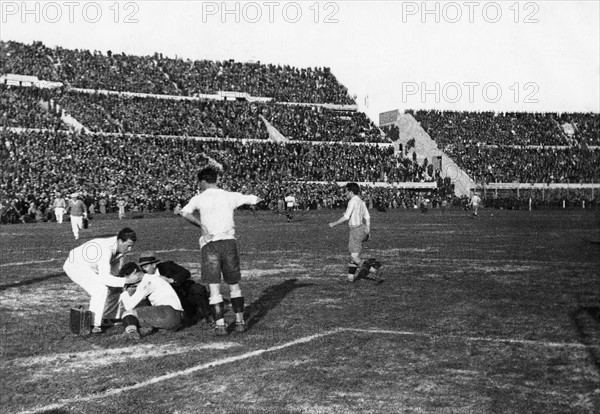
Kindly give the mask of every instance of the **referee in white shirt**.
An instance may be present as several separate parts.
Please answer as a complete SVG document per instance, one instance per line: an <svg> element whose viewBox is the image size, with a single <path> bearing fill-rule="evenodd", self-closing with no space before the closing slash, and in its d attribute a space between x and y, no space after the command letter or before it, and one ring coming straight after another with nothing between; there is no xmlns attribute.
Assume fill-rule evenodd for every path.
<svg viewBox="0 0 600 414"><path fill-rule="evenodd" d="M356 183L349 183L345 185L346 191L345 195L348 200L348 205L345 213L341 218L334 222L329 223L329 227L334 227L348 220L349 228L349 245L350 261L348 271L348 282L355 282L358 278L356 274L358 268L362 267L363 261L360 257L362 249L362 244L369 239L370 227L370 215L364 201L359 197L360 193L360 186Z"/></svg>

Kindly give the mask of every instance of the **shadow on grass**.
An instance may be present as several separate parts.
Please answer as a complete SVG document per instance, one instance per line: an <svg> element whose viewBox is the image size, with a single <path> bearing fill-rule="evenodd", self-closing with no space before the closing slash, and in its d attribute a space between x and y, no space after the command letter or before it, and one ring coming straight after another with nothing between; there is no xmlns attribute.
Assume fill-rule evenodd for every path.
<svg viewBox="0 0 600 414"><path fill-rule="evenodd" d="M262 293L260 297L253 301L250 305L246 307L245 312L246 325L249 330L251 328L272 310L279 305L284 298L295 289L305 287L313 286L313 283L297 283L297 279L289 279L279 284L266 288Z"/></svg>
<svg viewBox="0 0 600 414"><path fill-rule="evenodd" d="M21 281L0 285L0 291L6 290L12 288L29 285L59 277L67 275L63 272L58 272L60 273L55 273L47 275L29 279Z"/></svg>
<svg viewBox="0 0 600 414"><path fill-rule="evenodd" d="M572 312L570 316L578 334L580 342L585 345L589 345L587 351L596 369L600 372L600 350L592 345L597 345L596 340L600 331L600 307L596 306L579 306L576 310Z"/></svg>

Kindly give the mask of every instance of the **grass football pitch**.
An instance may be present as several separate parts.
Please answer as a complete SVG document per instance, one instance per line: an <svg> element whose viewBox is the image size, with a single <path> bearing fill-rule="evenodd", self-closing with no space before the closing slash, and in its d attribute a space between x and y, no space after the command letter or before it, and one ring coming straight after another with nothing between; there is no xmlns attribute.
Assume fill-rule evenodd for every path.
<svg viewBox="0 0 600 414"><path fill-rule="evenodd" d="M69 309L89 303L86 293L66 277L61 266L75 243L68 222L1 226L0 231L0 413L83 413L503 413L600 413L600 217L597 211L507 211L486 209L474 220L463 210L372 212L372 238L365 246L364 256L381 259L384 283L377 285L368 279L346 284L348 227L329 228L326 224L340 217L343 211L298 212L290 224L284 216L266 212L238 211L236 220L249 331L220 338L196 325L173 333L155 333L136 343L123 341L119 325L96 337L76 336L69 331ZM200 277L198 230L180 218L167 214L135 219L95 218L80 240L113 235L126 225L136 231L139 239L129 258L136 261L140 252L154 249L160 258L173 260L189 268L196 280ZM234 318L229 308L226 319Z"/></svg>

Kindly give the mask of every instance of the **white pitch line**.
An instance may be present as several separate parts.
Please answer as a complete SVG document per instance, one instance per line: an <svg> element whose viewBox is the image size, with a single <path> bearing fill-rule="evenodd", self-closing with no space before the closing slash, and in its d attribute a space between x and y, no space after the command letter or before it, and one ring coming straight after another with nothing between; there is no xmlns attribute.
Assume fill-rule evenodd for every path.
<svg viewBox="0 0 600 414"><path fill-rule="evenodd" d="M21 266L26 265L46 263L51 262L65 260L60 258L54 258L56 259L38 260L22 262L15 262L0 264L0 267L15 266ZM156 252L162 253L181 252L200 252L200 250L192 249L171 249L167 250L157 250Z"/></svg>
<svg viewBox="0 0 600 414"><path fill-rule="evenodd" d="M94 400L117 395L129 391L141 388L178 377L191 374L200 371L261 355L265 353L273 352L293 346L309 342L319 338L329 336L340 332L342 329L335 329L331 331L300 338L283 344L250 352L240 355L226 358L199 365L183 370L152 378L148 380L129 386L110 390L102 393L90 395L86 397L79 397L67 399L61 401L53 404L21 412L20 414L32 414L61 408L68 404L93 401Z"/></svg>
<svg viewBox="0 0 600 414"><path fill-rule="evenodd" d="M186 249L180 248L182 249L177 249L161 250L157 250L155 251L161 253L180 252L195 252L200 253L200 249Z"/></svg>
<svg viewBox="0 0 600 414"><path fill-rule="evenodd" d="M13 266L20 266L24 265L37 264L58 261L62 259L49 259L47 260L30 261L24 262L16 262L0 264L0 267Z"/></svg>
<svg viewBox="0 0 600 414"><path fill-rule="evenodd" d="M481 342L492 342L531 345L550 347L581 348L587 349L592 348L600 348L600 345L587 345L579 343L555 342L539 341L520 339L506 338L476 337L472 337L456 335L439 335L423 332L403 331L399 331L375 329L343 328L340 328L339 331L348 332L374 333L411 336L417 336L429 338L450 338L461 339L466 341Z"/></svg>
<svg viewBox="0 0 600 414"><path fill-rule="evenodd" d="M432 338L436 337L461 339L467 341L475 341L522 344L552 347L591 348L599 348L599 345L586 345L578 343L545 342L519 339L502 338L471 337L455 335L437 335L429 333L409 331L400 331L376 329L342 328L337 328L330 331L304 337L279 345L250 352L240 355L226 358L199 365L183 370L163 375L129 386L115 389L85 397L80 397L63 400L57 403L20 412L19 414L33 414L58 409L72 403L87 402L120 394L124 392L134 390L178 377L191 374L195 372L243 360L267 353L276 351L300 344L307 343L316 339L344 332L374 333Z"/></svg>

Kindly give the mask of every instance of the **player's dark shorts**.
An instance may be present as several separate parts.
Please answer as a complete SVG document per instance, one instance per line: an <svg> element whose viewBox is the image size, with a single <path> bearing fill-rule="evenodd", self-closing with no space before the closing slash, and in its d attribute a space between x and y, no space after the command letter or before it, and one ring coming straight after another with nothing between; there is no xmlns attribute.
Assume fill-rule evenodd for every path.
<svg viewBox="0 0 600 414"><path fill-rule="evenodd" d="M366 227L364 224L356 227L350 227L349 238L349 243L348 247L350 253L360 253L362 250L362 245L367 235Z"/></svg>
<svg viewBox="0 0 600 414"><path fill-rule="evenodd" d="M182 311L175 310L173 307L165 305L161 305L159 306L149 306L137 307L131 311L138 319L140 327L150 327L174 331L180 328L182 323L183 313Z"/></svg>
<svg viewBox="0 0 600 414"><path fill-rule="evenodd" d="M201 252L202 263L201 266L201 278L203 283L212 284L221 282L221 273L224 281L228 284L236 284L241 280L240 263L236 240L232 239L222 240L212 241L203 246Z"/></svg>

